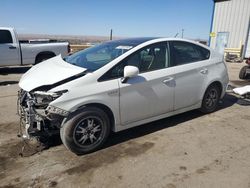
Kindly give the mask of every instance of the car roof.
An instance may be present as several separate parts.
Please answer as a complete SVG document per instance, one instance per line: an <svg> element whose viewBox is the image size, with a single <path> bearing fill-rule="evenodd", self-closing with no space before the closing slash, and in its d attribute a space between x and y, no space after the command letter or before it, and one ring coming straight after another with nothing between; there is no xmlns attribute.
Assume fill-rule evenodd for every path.
<svg viewBox="0 0 250 188"><path fill-rule="evenodd" d="M202 44L197 41L190 40L181 38L165 37L139 37L135 38L127 38L121 39L110 41L108 42L115 42L123 44L136 46L145 43L150 42L154 43L155 42L172 41L181 41L188 42L199 45L208 49L208 46L206 46Z"/></svg>
<svg viewBox="0 0 250 188"><path fill-rule="evenodd" d="M126 43L130 44L128 43L133 44L137 44L137 45L151 40L156 39L158 38L156 37L138 37L136 38L127 38L115 40L113 41L117 42Z"/></svg>
<svg viewBox="0 0 250 188"><path fill-rule="evenodd" d="M136 46L146 42L149 41L156 39L158 38L155 37L139 37L135 38L130 38L118 39L110 41L105 42L108 43L114 43L126 45Z"/></svg>

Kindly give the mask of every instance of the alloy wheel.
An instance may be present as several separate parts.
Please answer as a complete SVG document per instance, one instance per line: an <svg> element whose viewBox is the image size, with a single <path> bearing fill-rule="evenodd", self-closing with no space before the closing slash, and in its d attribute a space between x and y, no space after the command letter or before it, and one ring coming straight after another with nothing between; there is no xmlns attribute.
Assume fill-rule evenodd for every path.
<svg viewBox="0 0 250 188"><path fill-rule="evenodd" d="M80 121L79 121L74 130L73 135L74 142L79 146L82 147L90 147L96 144L101 138L102 131L103 127L103 123L102 123L101 119L95 116L90 116L86 118L85 118Z"/></svg>
<svg viewBox="0 0 250 188"><path fill-rule="evenodd" d="M207 95L205 101L205 105L206 103L207 108L213 108L217 103L218 98L218 94L216 89L211 89Z"/></svg>

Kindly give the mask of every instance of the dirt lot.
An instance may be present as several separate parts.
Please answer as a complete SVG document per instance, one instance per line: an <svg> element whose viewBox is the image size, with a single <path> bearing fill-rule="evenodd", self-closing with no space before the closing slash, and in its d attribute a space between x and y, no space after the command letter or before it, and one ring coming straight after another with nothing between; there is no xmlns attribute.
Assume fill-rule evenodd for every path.
<svg viewBox="0 0 250 188"><path fill-rule="evenodd" d="M0 187L116 187L163 187L167 188L184 187L200 187L204 188L219 187L250 187L250 103L229 93L225 97L221 103L218 111L208 115L204 115L197 111L193 111L158 121L112 135L103 149L94 153L82 156L77 156L65 149L63 145L58 143L51 147L40 152L41 147L27 146L17 137L18 125L18 117L16 113L16 95L18 88L17 83L23 73L28 68L17 68L15 69L0 69L0 183ZM250 82L238 80L238 72L242 64L228 64L231 83L235 85L246 85ZM24 144L23 158L19 155Z"/></svg>

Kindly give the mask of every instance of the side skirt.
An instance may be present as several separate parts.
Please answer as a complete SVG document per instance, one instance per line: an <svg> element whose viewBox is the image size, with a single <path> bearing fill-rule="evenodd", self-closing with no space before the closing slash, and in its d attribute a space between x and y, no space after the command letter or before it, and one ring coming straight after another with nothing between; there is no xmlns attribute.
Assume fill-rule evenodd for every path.
<svg viewBox="0 0 250 188"><path fill-rule="evenodd" d="M169 112L161 115L157 116L142 120L134 122L124 125L115 125L114 128L114 132L118 132L124 130L134 127L151 122L161 119L165 118L182 113L196 109L200 108L201 107L201 103L202 102L198 103L192 106L185 108L174 111Z"/></svg>

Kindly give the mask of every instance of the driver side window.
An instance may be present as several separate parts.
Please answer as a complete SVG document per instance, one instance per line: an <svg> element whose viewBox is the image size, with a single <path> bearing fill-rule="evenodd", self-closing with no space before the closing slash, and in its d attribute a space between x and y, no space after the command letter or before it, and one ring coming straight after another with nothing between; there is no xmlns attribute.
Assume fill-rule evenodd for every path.
<svg viewBox="0 0 250 188"><path fill-rule="evenodd" d="M112 68L105 74L99 79L102 80L108 80L123 77L123 71L124 67L129 65L138 67L140 73L152 71L169 67L169 54L168 45L166 42L162 42L156 44L150 45L139 50L135 52L123 60Z"/></svg>

